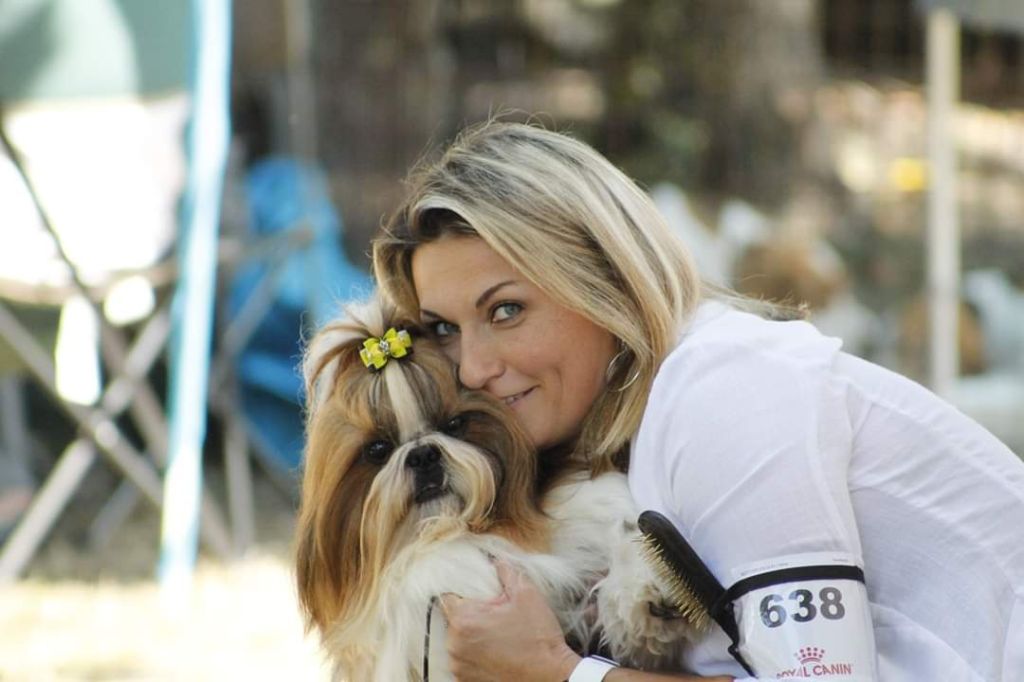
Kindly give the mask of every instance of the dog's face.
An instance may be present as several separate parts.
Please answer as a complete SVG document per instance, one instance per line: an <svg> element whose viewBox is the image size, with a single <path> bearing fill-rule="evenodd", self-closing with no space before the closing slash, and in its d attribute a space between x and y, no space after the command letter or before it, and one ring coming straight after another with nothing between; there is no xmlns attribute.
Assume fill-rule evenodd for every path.
<svg viewBox="0 0 1024 682"><path fill-rule="evenodd" d="M346 320L327 327L311 343L305 366L310 399L305 470L298 527L297 568L300 597L311 623L321 628L369 608L386 568L403 548L434 541L450 532L493 532L506 534L522 545L540 544L543 525L538 512L535 485L535 455L527 437L500 402L482 393L460 389L453 366L434 344L414 333L413 352L408 357L390 359L380 371L370 371L359 358L359 350L367 337L380 337L388 327L407 327L378 305L357 312L362 321Z"/></svg>

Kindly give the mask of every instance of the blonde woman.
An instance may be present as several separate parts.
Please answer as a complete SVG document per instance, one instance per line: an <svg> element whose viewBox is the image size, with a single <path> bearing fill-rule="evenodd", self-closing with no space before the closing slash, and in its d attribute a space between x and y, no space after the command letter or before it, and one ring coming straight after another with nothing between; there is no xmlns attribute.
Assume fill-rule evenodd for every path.
<svg viewBox="0 0 1024 682"><path fill-rule="evenodd" d="M643 191L593 149L567 136L524 125L491 123L463 134L438 161L414 173L407 200L374 245L374 270L383 289L401 306L417 315L447 350L465 386L487 391L508 403L539 449L542 463L569 456L588 462L594 472L626 467L637 507L659 511L672 521L731 595L746 666L763 679L912 680L1024 680L1024 464L986 431L915 383L848 355L804 321L773 321L744 310L742 300L703 287L683 244L676 240ZM729 639L717 628L690 645L687 670L672 678L624 669L596 659L582 659L564 643L553 616L532 586L509 566L498 566L505 595L490 603L445 596L450 662L459 680L617 681L748 677L751 673L729 653Z"/></svg>

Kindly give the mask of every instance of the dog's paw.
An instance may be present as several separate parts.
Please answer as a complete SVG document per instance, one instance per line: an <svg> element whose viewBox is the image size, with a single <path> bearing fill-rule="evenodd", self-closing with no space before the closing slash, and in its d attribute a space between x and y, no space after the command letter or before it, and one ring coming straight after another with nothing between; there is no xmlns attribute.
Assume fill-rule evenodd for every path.
<svg viewBox="0 0 1024 682"><path fill-rule="evenodd" d="M663 599L656 602L648 602L648 608L650 615L654 618L664 620L678 620L683 618L682 613L670 602Z"/></svg>
<svg viewBox="0 0 1024 682"><path fill-rule="evenodd" d="M603 642L616 660L647 670L670 669L681 662L681 653L686 641L695 634L691 626L672 605L663 586L651 567L642 557L636 535L628 535L619 546L613 549L608 574L596 587L597 618Z"/></svg>

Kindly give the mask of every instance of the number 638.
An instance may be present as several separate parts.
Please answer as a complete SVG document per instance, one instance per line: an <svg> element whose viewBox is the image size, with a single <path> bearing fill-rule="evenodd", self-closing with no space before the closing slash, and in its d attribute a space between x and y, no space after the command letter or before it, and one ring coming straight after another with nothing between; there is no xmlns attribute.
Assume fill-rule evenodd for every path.
<svg viewBox="0 0 1024 682"><path fill-rule="evenodd" d="M768 594L760 601L760 616L764 625L770 628L780 627L790 617L796 622L806 622L814 620L819 614L825 619L836 620L843 618L845 614L845 607L842 602L842 593L837 587L824 587L818 593L818 602L815 601L815 595L808 589L798 589L791 592L788 596L788 600L794 603L788 611L783 603L787 598L777 594Z"/></svg>

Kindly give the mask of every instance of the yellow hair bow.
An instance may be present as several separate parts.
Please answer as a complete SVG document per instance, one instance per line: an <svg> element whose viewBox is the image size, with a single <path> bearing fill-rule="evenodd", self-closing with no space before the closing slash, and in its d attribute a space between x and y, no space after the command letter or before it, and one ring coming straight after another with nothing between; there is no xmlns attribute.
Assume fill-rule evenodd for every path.
<svg viewBox="0 0 1024 682"><path fill-rule="evenodd" d="M389 328L382 338L372 337L363 342L363 347L360 351L360 356L365 366L372 371L379 371L385 366L390 358L403 358L411 352L412 344L412 338L408 331Z"/></svg>

